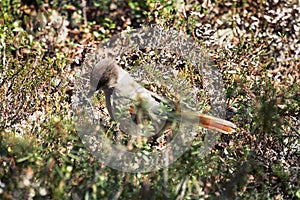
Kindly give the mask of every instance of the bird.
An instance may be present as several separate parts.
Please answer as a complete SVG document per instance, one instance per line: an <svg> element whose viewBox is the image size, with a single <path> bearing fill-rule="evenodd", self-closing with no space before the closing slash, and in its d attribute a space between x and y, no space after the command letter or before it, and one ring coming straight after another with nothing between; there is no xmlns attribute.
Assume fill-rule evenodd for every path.
<svg viewBox="0 0 300 200"><path fill-rule="evenodd" d="M88 96L89 98L96 92L100 90L104 92L107 110L111 118L116 121L119 122L121 130L134 136L138 136L141 135L145 137L156 137L165 132L166 128L170 128L170 124L174 121L179 120L183 117L189 122L204 128L220 132L224 134L231 134L235 132L236 126L234 123L220 118L194 111L185 110L181 110L178 102L167 99L145 88L134 79L128 72L121 68L113 58L103 58L96 63L90 73L90 86ZM167 105L167 108L173 108L171 109L164 109L163 105Z"/></svg>

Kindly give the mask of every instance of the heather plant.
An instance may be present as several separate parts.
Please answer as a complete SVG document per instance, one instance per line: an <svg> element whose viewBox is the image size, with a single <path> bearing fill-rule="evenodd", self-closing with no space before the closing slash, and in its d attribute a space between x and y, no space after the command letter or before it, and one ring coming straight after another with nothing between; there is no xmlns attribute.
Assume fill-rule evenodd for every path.
<svg viewBox="0 0 300 200"><path fill-rule="evenodd" d="M300 199L299 172L299 146L300 142L299 115L300 88L299 77L299 50L300 6L296 1L239 1L235 2L219 1L117 1L113 0L99 1L36 1L2 0L0 4L0 191L0 199L198 199ZM76 78L89 55L99 51L99 43L107 41L121 32L154 25L170 30L174 29L194 40L211 60L211 65L220 72L220 79L223 84L225 118L234 122L238 127L235 134L229 135L218 134L214 147L204 156L200 156L202 143L209 134L202 129L197 130L190 149L171 165L158 171L143 173L128 173L113 169L96 159L84 145L76 129L72 107L72 97L74 97ZM197 96L203 112L213 112L211 106L213 102L205 97L211 94L207 83L200 72L194 69L192 64L166 51L145 49L141 51L124 53L120 60L120 66L139 77L138 65L160 60L160 55L165 55L164 65L172 61L169 66L179 73L195 88L199 89ZM107 137L114 137L118 132L118 125L106 114L103 93L97 93L93 100L98 111L104 113L102 118ZM167 90L166 97L175 98L169 88L154 82L141 82L146 88L160 94ZM143 149L145 154L150 150L148 144L143 143L138 147Z"/></svg>

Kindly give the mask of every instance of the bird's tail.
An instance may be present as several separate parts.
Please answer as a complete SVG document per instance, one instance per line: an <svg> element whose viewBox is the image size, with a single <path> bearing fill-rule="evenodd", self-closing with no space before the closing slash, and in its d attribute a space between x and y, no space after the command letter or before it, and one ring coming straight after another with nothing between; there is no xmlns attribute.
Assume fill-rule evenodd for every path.
<svg viewBox="0 0 300 200"><path fill-rule="evenodd" d="M215 130L221 132L225 134L230 134L234 132L235 132L236 126L236 125L229 121L218 118L203 114L200 113L198 114L199 118L199 125L202 127L206 128L210 130Z"/></svg>
<svg viewBox="0 0 300 200"><path fill-rule="evenodd" d="M184 113L189 115L189 121L193 123L198 124L202 127L210 130L214 130L225 134L230 134L235 132L236 126L236 125L229 121L225 120L219 118L204 114L200 113Z"/></svg>

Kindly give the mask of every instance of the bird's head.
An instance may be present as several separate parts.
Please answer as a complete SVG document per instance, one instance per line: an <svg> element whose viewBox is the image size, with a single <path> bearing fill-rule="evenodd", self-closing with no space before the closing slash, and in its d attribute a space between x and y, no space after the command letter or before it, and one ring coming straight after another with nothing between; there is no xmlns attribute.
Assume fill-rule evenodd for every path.
<svg viewBox="0 0 300 200"><path fill-rule="evenodd" d="M95 92L99 90L106 90L114 87L115 83L117 83L118 77L118 67L116 61L113 59L102 59L96 64L91 72L90 77L90 90L88 96L90 96Z"/></svg>

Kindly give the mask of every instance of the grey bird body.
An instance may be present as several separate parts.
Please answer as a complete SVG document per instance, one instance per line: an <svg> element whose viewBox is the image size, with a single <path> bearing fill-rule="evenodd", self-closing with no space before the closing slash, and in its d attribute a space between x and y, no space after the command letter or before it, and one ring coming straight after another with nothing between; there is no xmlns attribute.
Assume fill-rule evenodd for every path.
<svg viewBox="0 0 300 200"><path fill-rule="evenodd" d="M91 73L90 84L90 90L89 94L93 94L96 90L103 90L105 94L106 104L110 116L116 121L120 123L120 128L125 132L132 135L141 136L141 127L145 129L142 136L150 137L163 131L167 123L175 119L176 113L168 113L161 110L161 101L165 102L163 98L156 94L146 89L136 82L130 74L117 65L116 61L112 59L101 59L94 67ZM227 134L234 132L235 125L228 121L222 119L199 113L191 112L184 112L179 114L185 116L190 122L195 123L203 127L221 132ZM145 121L149 122L149 129L145 128ZM155 128L151 132L151 126ZM135 115L135 120L131 117Z"/></svg>
<svg viewBox="0 0 300 200"><path fill-rule="evenodd" d="M139 105L144 104L143 109L139 109L142 118L143 117L148 116L152 126L155 130L152 131L148 130L146 134L144 131L145 136L152 136L156 133L160 131L165 125L166 119L163 114L159 114L160 103L153 97L153 93L146 89L136 82L130 74L117 65L114 60L107 59L103 59L97 63L92 71L91 75L90 86L90 94L98 90L103 90L105 95L106 103L107 108L110 115L114 120L120 123L120 128L124 131L133 135L139 135L141 130L136 121L137 120L132 120L132 113L129 112L129 109Z"/></svg>

